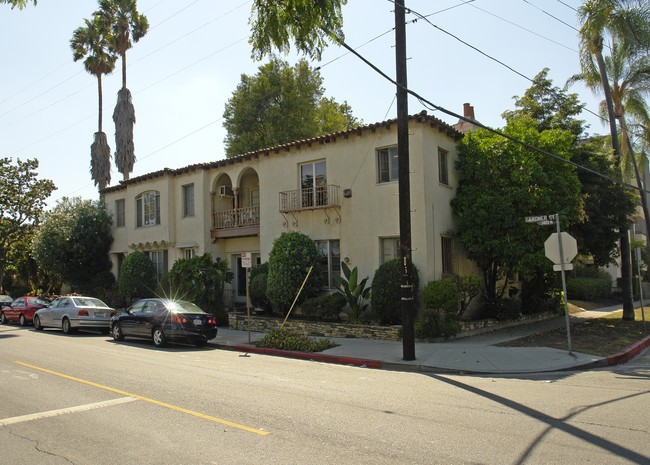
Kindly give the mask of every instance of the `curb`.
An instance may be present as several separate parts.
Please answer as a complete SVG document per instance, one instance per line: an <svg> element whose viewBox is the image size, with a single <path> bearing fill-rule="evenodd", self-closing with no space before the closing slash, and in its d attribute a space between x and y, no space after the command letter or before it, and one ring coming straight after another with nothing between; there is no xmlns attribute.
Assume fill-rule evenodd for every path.
<svg viewBox="0 0 650 465"><path fill-rule="evenodd" d="M650 335L638 342L633 344L626 348L622 351L616 354L607 357L607 364L610 366L625 363L631 359L644 349L650 346Z"/></svg>
<svg viewBox="0 0 650 465"><path fill-rule="evenodd" d="M251 347L245 346L229 346L234 350L249 353L255 353L274 356L278 356L312 361L316 361L336 364L349 365L368 368L382 368L383 362L381 361L350 357L329 355L317 353L309 353L276 349Z"/></svg>

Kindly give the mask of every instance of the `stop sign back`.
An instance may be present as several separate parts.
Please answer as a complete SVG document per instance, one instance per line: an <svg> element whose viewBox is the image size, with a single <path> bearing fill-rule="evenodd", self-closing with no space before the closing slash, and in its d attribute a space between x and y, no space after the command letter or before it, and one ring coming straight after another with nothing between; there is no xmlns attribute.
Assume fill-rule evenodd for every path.
<svg viewBox="0 0 650 465"><path fill-rule="evenodd" d="M564 263L567 264L577 255L577 241L568 232L561 232L559 237L561 238L562 242L563 255ZM559 246L558 233L552 233L544 243L545 253L546 257L550 259L554 264L559 265L561 264L561 260Z"/></svg>

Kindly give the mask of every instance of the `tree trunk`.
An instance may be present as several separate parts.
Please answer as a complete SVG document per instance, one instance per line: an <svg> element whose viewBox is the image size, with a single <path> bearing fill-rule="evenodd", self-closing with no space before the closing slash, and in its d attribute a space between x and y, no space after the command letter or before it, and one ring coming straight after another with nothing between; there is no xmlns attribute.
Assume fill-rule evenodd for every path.
<svg viewBox="0 0 650 465"><path fill-rule="evenodd" d="M628 227L620 231L621 271L621 289L623 297L623 320L634 320L634 309L632 279L632 267L630 251L630 242L628 232ZM602 52L602 37L598 37L595 42L599 44L596 48L596 58L599 70L607 107L612 145L616 159L616 166L620 169L622 168L620 163L621 151L618 135L612 97ZM619 170L619 180L623 178L622 174Z"/></svg>
<svg viewBox="0 0 650 465"><path fill-rule="evenodd" d="M102 128L103 102L102 86L101 77L101 73L97 74L98 86L98 132L103 132Z"/></svg>

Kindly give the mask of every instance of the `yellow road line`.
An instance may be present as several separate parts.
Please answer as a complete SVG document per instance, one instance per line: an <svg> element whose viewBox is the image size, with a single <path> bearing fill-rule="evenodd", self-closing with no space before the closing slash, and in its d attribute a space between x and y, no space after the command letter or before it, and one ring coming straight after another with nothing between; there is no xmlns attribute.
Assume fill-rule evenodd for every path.
<svg viewBox="0 0 650 465"><path fill-rule="evenodd" d="M131 397L174 410L208 420L216 422L232 427L260 435L268 435L268 432L252 428L208 415L197 412L138 395L89 381L81 379L35 366L18 361L13 362L15 363L30 368L54 375L78 382L102 389L126 396Z"/></svg>

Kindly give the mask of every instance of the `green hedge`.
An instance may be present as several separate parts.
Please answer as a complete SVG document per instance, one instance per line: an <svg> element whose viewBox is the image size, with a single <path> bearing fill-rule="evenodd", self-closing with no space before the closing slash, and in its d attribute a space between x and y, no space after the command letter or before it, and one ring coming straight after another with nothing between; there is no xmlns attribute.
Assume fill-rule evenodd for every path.
<svg viewBox="0 0 650 465"><path fill-rule="evenodd" d="M579 278L567 278L567 294L569 299L586 300L591 300L604 297L609 297L611 294L611 279L601 278L594 278L583 277Z"/></svg>
<svg viewBox="0 0 650 465"><path fill-rule="evenodd" d="M300 306L302 314L307 317L319 320L330 321L339 321L339 315L346 304L346 299L342 294L338 293L330 294L306 299Z"/></svg>

